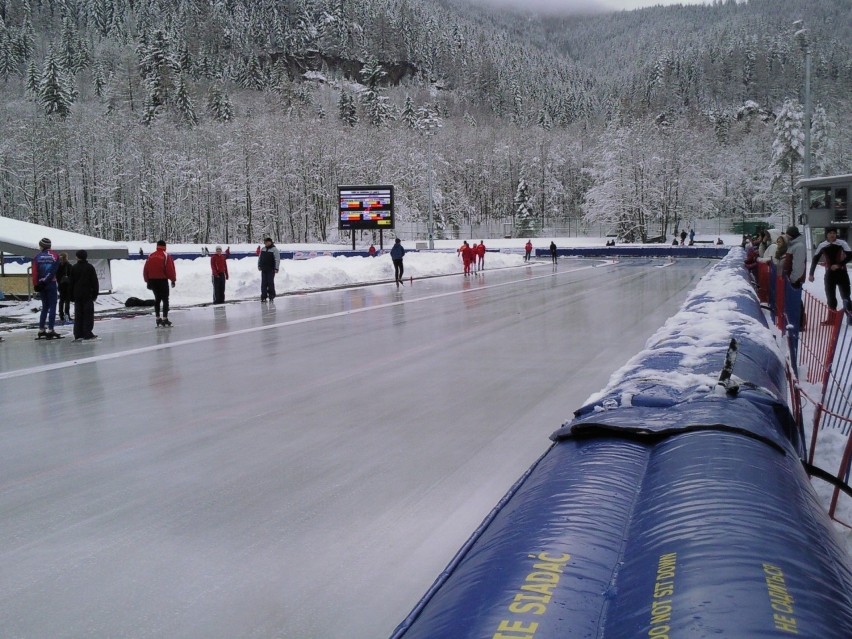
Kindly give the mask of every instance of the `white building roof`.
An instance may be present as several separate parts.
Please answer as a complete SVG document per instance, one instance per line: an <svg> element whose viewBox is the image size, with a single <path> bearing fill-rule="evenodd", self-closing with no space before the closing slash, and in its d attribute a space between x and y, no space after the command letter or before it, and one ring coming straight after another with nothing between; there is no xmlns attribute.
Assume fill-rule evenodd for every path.
<svg viewBox="0 0 852 639"><path fill-rule="evenodd" d="M4 217L0 217L0 252L30 257L39 252L39 241L43 238L49 238L52 244L51 248L58 252L67 252L71 258L78 249L86 249L90 259L126 259L129 252L126 245L98 238Z"/></svg>

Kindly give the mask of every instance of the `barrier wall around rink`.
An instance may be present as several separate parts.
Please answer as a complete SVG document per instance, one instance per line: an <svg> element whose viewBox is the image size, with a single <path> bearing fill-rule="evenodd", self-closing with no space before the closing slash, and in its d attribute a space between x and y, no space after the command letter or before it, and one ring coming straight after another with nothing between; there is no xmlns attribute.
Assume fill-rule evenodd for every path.
<svg viewBox="0 0 852 639"><path fill-rule="evenodd" d="M838 639L852 638L852 566L801 466L802 436L787 407L784 360L742 269L743 251L735 249L703 278L683 306L648 342L645 349L613 375L608 385L551 436L553 444L504 497L393 635L393 639L458 638L535 639L671 637L773 637L802 636Z"/></svg>

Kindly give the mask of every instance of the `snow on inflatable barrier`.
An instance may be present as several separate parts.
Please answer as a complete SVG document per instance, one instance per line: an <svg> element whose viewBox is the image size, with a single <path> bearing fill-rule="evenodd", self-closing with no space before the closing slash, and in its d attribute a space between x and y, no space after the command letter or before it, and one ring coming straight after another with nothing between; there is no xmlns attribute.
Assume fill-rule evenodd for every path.
<svg viewBox="0 0 852 639"><path fill-rule="evenodd" d="M802 439L786 404L784 361L741 266L744 254L735 249L701 281L680 310L649 340L646 349L613 375L608 385L550 437L555 442L494 509L407 618L396 628L392 639L451 638L518 639L718 637L737 638L802 636L836 639L852 638L852 567L812 489L800 461Z"/></svg>

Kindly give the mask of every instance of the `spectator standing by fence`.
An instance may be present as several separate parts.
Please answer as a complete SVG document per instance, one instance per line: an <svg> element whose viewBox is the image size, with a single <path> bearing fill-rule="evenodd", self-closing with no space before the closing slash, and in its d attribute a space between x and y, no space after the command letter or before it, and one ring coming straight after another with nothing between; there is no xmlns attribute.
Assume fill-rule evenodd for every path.
<svg viewBox="0 0 852 639"><path fill-rule="evenodd" d="M213 304L220 304L225 302L225 281L229 278L227 260L224 254L221 246L216 246L214 254L210 256L213 288Z"/></svg>
<svg viewBox="0 0 852 639"><path fill-rule="evenodd" d="M788 246L783 269L783 274L787 277L794 288L801 289L804 282L806 274L807 258L805 242L799 230L796 226L789 226L785 233L788 239Z"/></svg>
<svg viewBox="0 0 852 639"><path fill-rule="evenodd" d="M819 244L813 256L808 279L813 283L816 266L821 260L825 265L824 286L828 307L837 311L838 303L835 289L839 288L845 312L852 312L852 303L850 303L850 281L846 265L852 258L852 250L844 240L837 238L838 230L834 227L828 227L825 231L825 240Z"/></svg>

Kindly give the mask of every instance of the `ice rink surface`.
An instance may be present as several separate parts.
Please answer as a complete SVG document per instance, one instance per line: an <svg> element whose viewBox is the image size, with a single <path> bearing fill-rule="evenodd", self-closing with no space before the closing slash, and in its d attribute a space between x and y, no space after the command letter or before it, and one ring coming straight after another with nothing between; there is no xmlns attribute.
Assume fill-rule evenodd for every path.
<svg viewBox="0 0 852 639"><path fill-rule="evenodd" d="M97 342L34 342L31 334L12 335L0 347L0 637L381 639L392 632L502 495L549 446L548 437L622 366L677 309L712 262L707 260L598 262L562 260L557 269L547 264L414 281L399 290L391 284L278 298L272 305L253 302L174 310L174 328L156 330L152 316L96 322Z"/></svg>

